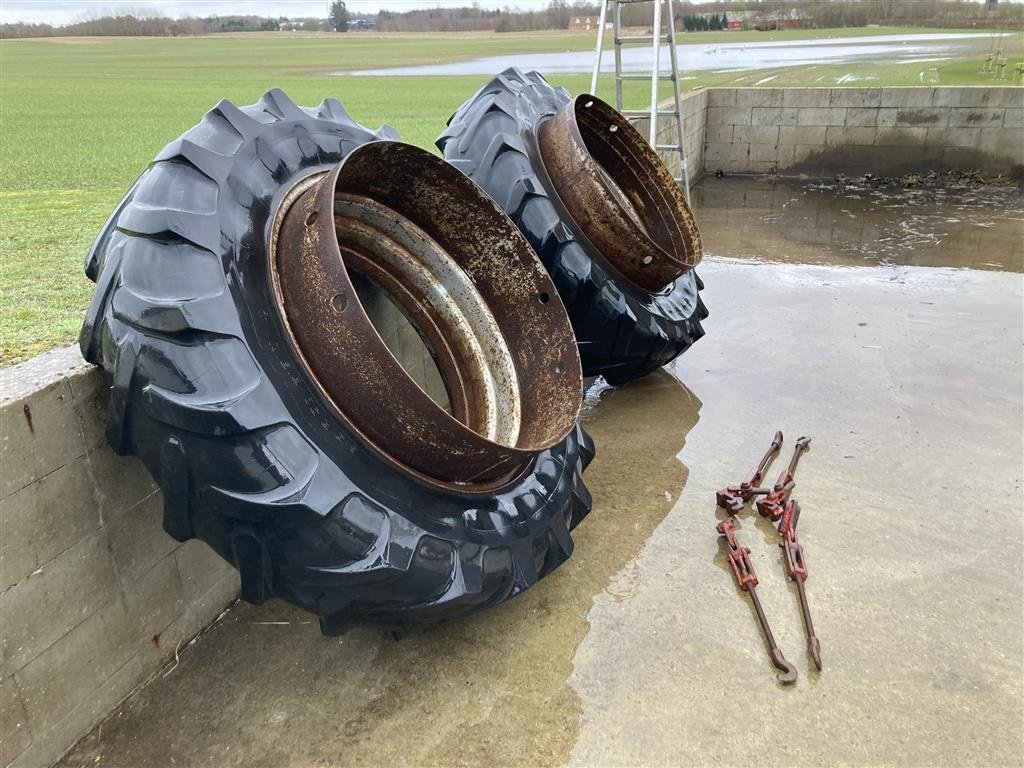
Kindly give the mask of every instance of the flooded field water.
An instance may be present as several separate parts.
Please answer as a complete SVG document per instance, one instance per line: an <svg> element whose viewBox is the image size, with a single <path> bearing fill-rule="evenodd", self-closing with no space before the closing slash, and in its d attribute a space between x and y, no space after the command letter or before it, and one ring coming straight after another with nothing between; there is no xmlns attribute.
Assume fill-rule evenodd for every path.
<svg viewBox="0 0 1024 768"><path fill-rule="evenodd" d="M992 48L992 34L960 33L889 35L789 41L772 41L768 32L764 41L708 44L682 44L677 46L681 70L698 71L737 71L775 67L785 67L867 61L877 64L937 61L959 56L980 56ZM557 52L488 57L442 64L347 71L333 73L369 76L492 75L512 66L545 73L591 73L594 61L594 51L579 52ZM622 69L627 72L649 71L651 67L650 48L622 47ZM603 68L614 67L610 39L602 59ZM661 56L661 68L670 67L669 52L664 50Z"/></svg>
<svg viewBox="0 0 1024 768"><path fill-rule="evenodd" d="M575 554L562 568L519 597L489 612L396 640L378 630L360 629L340 638L322 638L310 616L281 603L235 606L164 674L126 703L66 757L63 766L460 765L1019 765L1024 755L1024 575L1022 571L1022 286L1018 197L995 203L941 195L932 200L839 194L812 186L708 179L694 189L695 207L709 255L699 269L709 310L705 337L666 370L618 390L596 387L587 397L584 420L598 447L586 476L594 511L574 532ZM714 490L743 478L778 428L787 442L767 476L774 479L800 433L814 439L796 474L808 594L825 664L821 674L810 669L794 588L784 577L774 528L750 510L739 515L738 539L750 548L764 607L779 644L801 678L786 689L777 684L748 598L735 587L715 525Z"/></svg>

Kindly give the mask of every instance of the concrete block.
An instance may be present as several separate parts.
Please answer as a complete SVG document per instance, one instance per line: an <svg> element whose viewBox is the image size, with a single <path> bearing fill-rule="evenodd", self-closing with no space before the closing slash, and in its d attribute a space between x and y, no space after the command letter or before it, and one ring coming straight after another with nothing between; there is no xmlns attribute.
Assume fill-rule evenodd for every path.
<svg viewBox="0 0 1024 768"><path fill-rule="evenodd" d="M729 144L709 144L705 146L704 155L704 166L705 170L712 172L732 165L735 157L735 145Z"/></svg>
<svg viewBox="0 0 1024 768"><path fill-rule="evenodd" d="M741 89L737 89L736 106L741 107L781 107L783 99L783 90L775 88L745 88Z"/></svg>
<svg viewBox="0 0 1024 768"><path fill-rule="evenodd" d="M902 87L900 88L887 88L881 89L880 107L894 107L901 108L928 107L932 105L933 87Z"/></svg>
<svg viewBox="0 0 1024 768"><path fill-rule="evenodd" d="M895 126L897 122L898 112L898 108L878 108L876 115L876 127L885 128Z"/></svg>
<svg viewBox="0 0 1024 768"><path fill-rule="evenodd" d="M910 107L912 108L897 108L895 126L900 127L942 127L948 124L949 109Z"/></svg>
<svg viewBox="0 0 1024 768"><path fill-rule="evenodd" d="M854 127L877 127L879 108L850 108L847 110L845 126Z"/></svg>
<svg viewBox="0 0 1024 768"><path fill-rule="evenodd" d="M94 483L96 496L101 520L104 525L111 525L122 515L135 507L140 502L158 492L158 487L140 459L133 456L119 456L106 447L100 447L87 454L86 458Z"/></svg>
<svg viewBox="0 0 1024 768"><path fill-rule="evenodd" d="M752 110L752 117L751 124L757 126L795 126L797 123L798 109L794 107L754 107Z"/></svg>
<svg viewBox="0 0 1024 768"><path fill-rule="evenodd" d="M44 733L66 717L78 706L90 698L94 690L98 688L134 655L127 638L126 613L120 599L115 597L17 672L15 678L21 691L31 730L34 734Z"/></svg>
<svg viewBox="0 0 1024 768"><path fill-rule="evenodd" d="M236 570L202 541L190 540L179 546L173 553L183 591L183 596L187 604L195 603L220 580Z"/></svg>
<svg viewBox="0 0 1024 768"><path fill-rule="evenodd" d="M901 147L917 145L925 142L927 137L927 128L923 127L898 127L891 129L881 129L877 132L875 143L880 146L894 146Z"/></svg>
<svg viewBox="0 0 1024 768"><path fill-rule="evenodd" d="M1006 108L1004 113L1003 128L1014 128L1019 129L1024 128L1024 108Z"/></svg>
<svg viewBox="0 0 1024 768"><path fill-rule="evenodd" d="M804 108L810 107L819 108L827 108L830 103L831 90L827 88L784 88L782 106Z"/></svg>
<svg viewBox="0 0 1024 768"><path fill-rule="evenodd" d="M727 168L725 170L736 173L768 173L775 172L777 168L775 161L755 161L749 160L744 163L735 167Z"/></svg>
<svg viewBox="0 0 1024 768"><path fill-rule="evenodd" d="M981 128L973 128L959 127L955 128L945 127L927 128L926 140L928 144L945 147L950 146L955 146L975 148L978 144L981 132Z"/></svg>
<svg viewBox="0 0 1024 768"><path fill-rule="evenodd" d="M1024 109L1024 88L1018 86L1016 87L993 87L988 90L986 106L993 107L1000 107L1018 109Z"/></svg>
<svg viewBox="0 0 1024 768"><path fill-rule="evenodd" d="M180 544L162 529L163 500L161 495L153 493L107 527L110 545L110 554L120 583L126 587L175 550Z"/></svg>
<svg viewBox="0 0 1024 768"><path fill-rule="evenodd" d="M983 107L990 106L991 93L1001 89L984 86L973 87L966 86L964 87L938 87L933 90L932 105L938 107Z"/></svg>
<svg viewBox="0 0 1024 768"><path fill-rule="evenodd" d="M701 115L705 112L708 106L708 98L706 90L697 93L684 96L682 101L684 117L693 117Z"/></svg>
<svg viewBox="0 0 1024 768"><path fill-rule="evenodd" d="M764 144L754 143L750 145L748 157L751 162L756 164L763 163L770 163L774 168L778 163L778 155L776 143Z"/></svg>
<svg viewBox="0 0 1024 768"><path fill-rule="evenodd" d="M839 127L829 126L826 133L826 145L833 146L855 146L874 145L876 137L876 129L872 127Z"/></svg>
<svg viewBox="0 0 1024 768"><path fill-rule="evenodd" d="M888 148L893 152L892 159L893 164L912 162L923 164L939 164L944 162L947 152L952 149L956 149L937 144L932 144L926 142L910 147L892 147Z"/></svg>
<svg viewBox="0 0 1024 768"><path fill-rule="evenodd" d="M721 107L709 106L706 116L706 124L708 128L719 125L732 125L725 121L726 113L731 111L733 107Z"/></svg>
<svg viewBox="0 0 1024 768"><path fill-rule="evenodd" d="M865 108L876 108L881 106L881 88L834 88L830 90L829 106L836 107Z"/></svg>
<svg viewBox="0 0 1024 768"><path fill-rule="evenodd" d="M132 637L146 644L185 611L183 591L176 563L172 555L168 555L149 570L129 583L123 583L124 599L128 614L127 620Z"/></svg>
<svg viewBox="0 0 1024 768"><path fill-rule="evenodd" d="M100 528L100 515L86 458L82 456L0 501L0 590L4 590L26 577L38 568Z"/></svg>
<svg viewBox="0 0 1024 768"><path fill-rule="evenodd" d="M774 144L778 143L779 135L780 130L778 126L769 126L734 126L733 141L736 144Z"/></svg>
<svg viewBox="0 0 1024 768"><path fill-rule="evenodd" d="M707 89L707 108L720 107L729 107L736 106L736 98L737 88L727 88L713 87Z"/></svg>
<svg viewBox="0 0 1024 768"><path fill-rule="evenodd" d="M684 126L686 130L696 130L704 126L706 118L706 107L694 105L684 105L683 116Z"/></svg>
<svg viewBox="0 0 1024 768"><path fill-rule="evenodd" d="M795 156L795 147L792 145L778 145L774 147L775 153L775 160L778 168L783 169L793 165Z"/></svg>
<svg viewBox="0 0 1024 768"><path fill-rule="evenodd" d="M709 107L707 121L707 126L720 125L749 125L751 121L751 108L747 107L725 107L721 108Z"/></svg>
<svg viewBox="0 0 1024 768"><path fill-rule="evenodd" d="M62 379L24 397L4 403L0 410L0 461L4 469L0 476L0 498L5 497L68 463L85 452L84 443L79 420L73 408L71 392L67 379Z"/></svg>
<svg viewBox="0 0 1024 768"><path fill-rule="evenodd" d="M982 128L987 127L1002 127L1005 112L1004 108L956 108L950 109L948 126L957 127L961 126Z"/></svg>
<svg viewBox="0 0 1024 768"><path fill-rule="evenodd" d="M4 617L0 633L0 675L5 676L17 671L109 601L116 583L105 532L101 531L81 541L26 578L0 594L0 614Z"/></svg>
<svg viewBox="0 0 1024 768"><path fill-rule="evenodd" d="M708 127L705 136L706 143L732 143L733 139L734 126L730 125L716 125Z"/></svg>
<svg viewBox="0 0 1024 768"><path fill-rule="evenodd" d="M138 657L133 657L64 718L47 731L41 734L33 733L32 745L12 761L10 768L37 768L54 764L66 750L91 730L93 726L114 709L136 688L144 681L144 672Z"/></svg>
<svg viewBox="0 0 1024 768"><path fill-rule="evenodd" d="M791 164L795 164L805 162L809 158L822 151L822 146L818 143L813 144L796 144L792 145L792 159ZM824 132L824 128L821 130Z"/></svg>
<svg viewBox="0 0 1024 768"><path fill-rule="evenodd" d="M1024 140L1019 129L1013 128L981 128L975 148L1015 164L1024 165Z"/></svg>
<svg viewBox="0 0 1024 768"><path fill-rule="evenodd" d="M0 765L6 766L27 749L31 742L30 732L26 712L16 683L12 676L0 681Z"/></svg>
<svg viewBox="0 0 1024 768"><path fill-rule="evenodd" d="M0 382L0 406L5 406L15 400L19 400L57 383L95 370L93 366L82 359L78 344L57 348L36 356L25 362L4 369Z"/></svg>
<svg viewBox="0 0 1024 768"><path fill-rule="evenodd" d="M825 144L826 131L826 127L822 126L780 126L779 144L789 144L820 145Z"/></svg>
<svg viewBox="0 0 1024 768"><path fill-rule="evenodd" d="M110 399L111 387L101 368L92 366L69 377L68 382L71 389L75 410L79 418L86 452L106 444L105 430L106 426L106 417Z"/></svg>
<svg viewBox="0 0 1024 768"><path fill-rule="evenodd" d="M798 119L798 125L805 126L841 126L845 124L846 112L846 108L803 108L799 110Z"/></svg>

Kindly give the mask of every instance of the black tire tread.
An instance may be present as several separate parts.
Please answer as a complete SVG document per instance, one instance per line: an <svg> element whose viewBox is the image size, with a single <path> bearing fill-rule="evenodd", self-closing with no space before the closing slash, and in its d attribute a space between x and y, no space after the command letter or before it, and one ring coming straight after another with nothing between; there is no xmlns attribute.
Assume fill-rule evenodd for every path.
<svg viewBox="0 0 1024 768"><path fill-rule="evenodd" d="M105 368L113 381L107 439L118 453L140 456L164 491L164 529L178 540L200 537L241 571L242 596L253 603L277 595L319 614L324 631L335 632L366 618L397 624L434 620L487 607L527 588L564 561L572 551L570 532L590 511L590 499L580 474L594 453L592 443L579 427L557 447L541 454L527 476L488 500L425 488L372 458L359 459L404 490L391 499L375 498L373 481L361 489L342 465L355 439L316 417L317 405L286 362L272 372L245 315L250 300L238 294L239 271L246 269L245 242L233 249L225 245L223 227L244 224L245 213L267 217L269 194L307 173L330 167L363 142L397 138L387 125L374 132L354 122L335 99L325 99L317 108L303 109L276 88L247 108L221 101L192 129L161 151L116 209L86 259L86 273L98 285L79 340L84 358ZM463 511L458 526L441 525L421 511L442 502ZM477 506L502 524L474 528ZM282 398L282 382L295 381L293 401ZM534 562L535 540L545 551L539 572Z"/></svg>

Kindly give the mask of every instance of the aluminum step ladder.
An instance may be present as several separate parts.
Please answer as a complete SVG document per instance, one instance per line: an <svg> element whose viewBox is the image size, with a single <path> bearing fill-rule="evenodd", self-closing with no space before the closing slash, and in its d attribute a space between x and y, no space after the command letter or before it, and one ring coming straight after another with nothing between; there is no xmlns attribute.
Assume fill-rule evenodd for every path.
<svg viewBox="0 0 1024 768"><path fill-rule="evenodd" d="M613 25L616 101L616 109L626 117L650 117L649 143L655 150L678 152L680 159L680 176L675 180L682 184L686 201L690 201L687 160L684 147L684 128L682 102L679 83L673 0L602 0L598 29L595 59L590 92L596 94L601 62L605 28L610 10ZM621 5L654 2L653 35L622 36ZM645 44L652 45L652 65L650 74L624 74L622 70L622 45ZM651 101L649 110L623 110L623 81L649 81L651 85ZM662 116L673 116L676 128L676 143L658 144L658 119ZM674 99L674 110L658 110L658 92L659 82L669 80L673 83ZM660 67L660 55L663 42L669 44L671 72L662 71ZM667 32L662 29L662 5L667 9Z"/></svg>

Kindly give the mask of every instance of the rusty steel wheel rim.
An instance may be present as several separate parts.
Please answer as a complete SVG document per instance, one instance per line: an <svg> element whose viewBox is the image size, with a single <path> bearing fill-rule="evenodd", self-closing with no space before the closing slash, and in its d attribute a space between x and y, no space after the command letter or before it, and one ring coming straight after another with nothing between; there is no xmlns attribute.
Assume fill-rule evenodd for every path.
<svg viewBox="0 0 1024 768"><path fill-rule="evenodd" d="M279 312L302 365L341 421L383 458L428 482L472 491L496 488L518 476L533 456L563 440L578 420L583 376L571 326L552 282L517 227L472 181L440 159L411 145L388 141L369 143L353 151L329 172L306 179L290 190L279 206L272 229L270 267ZM350 267L386 290L416 328L434 358L450 399L451 414L436 403L409 375L383 341L360 302L348 273Z"/></svg>
<svg viewBox="0 0 1024 768"><path fill-rule="evenodd" d="M583 93L539 126L536 143L548 178L567 213L600 255L626 278L651 293L661 291L702 260L701 238L691 211L680 188L658 156L641 135L618 111L596 97Z"/></svg>

